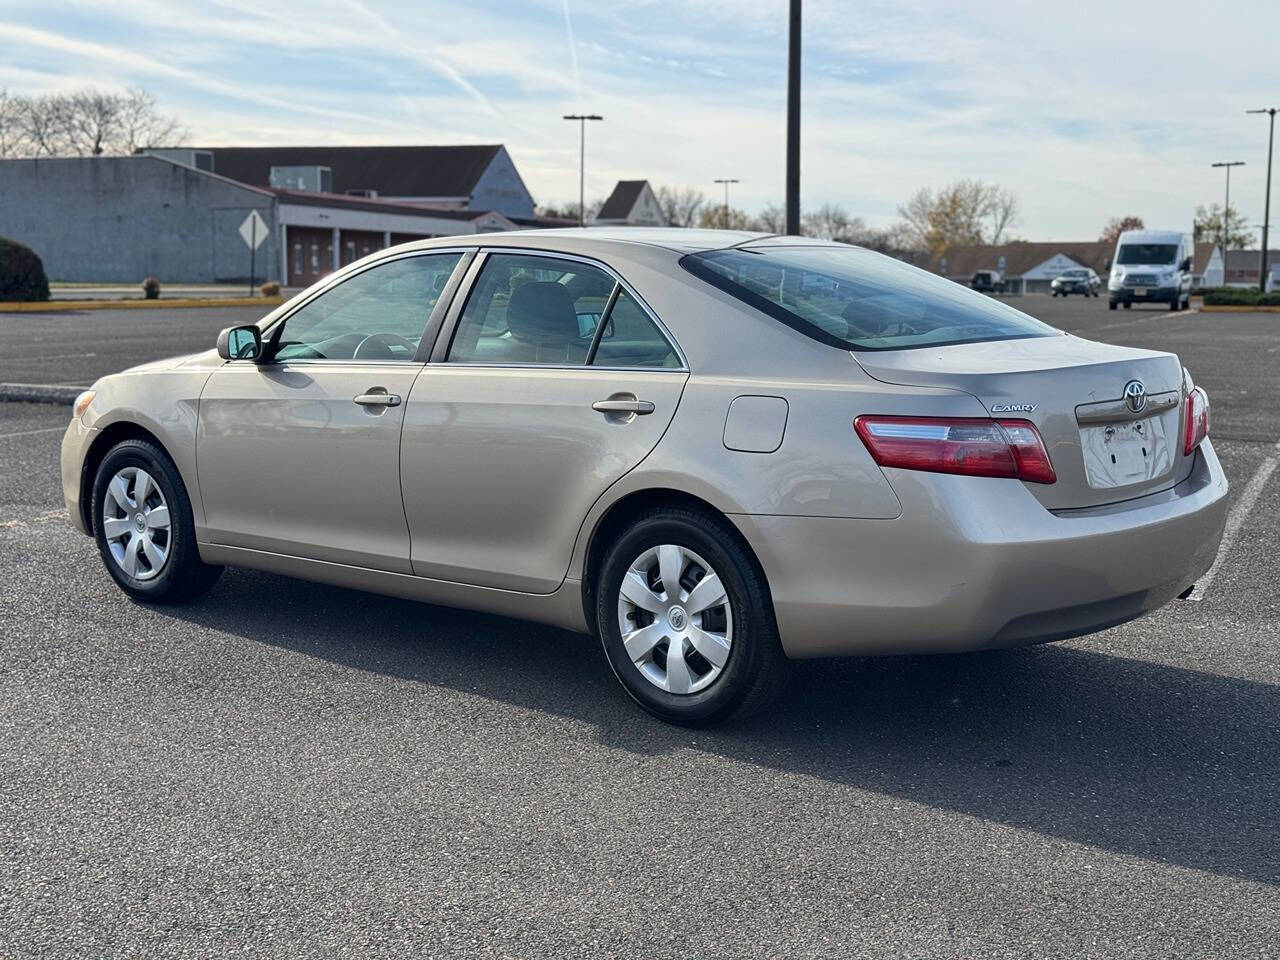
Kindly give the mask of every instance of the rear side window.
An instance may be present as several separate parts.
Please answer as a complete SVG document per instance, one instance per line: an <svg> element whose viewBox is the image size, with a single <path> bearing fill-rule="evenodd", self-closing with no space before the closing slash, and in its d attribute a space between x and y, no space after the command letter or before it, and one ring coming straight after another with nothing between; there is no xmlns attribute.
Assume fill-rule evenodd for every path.
<svg viewBox="0 0 1280 960"><path fill-rule="evenodd" d="M489 255L463 312L447 358L450 362L498 364L590 365L616 367L681 367L677 353L652 319L623 286L604 270L580 261L544 256L506 253Z"/></svg>
<svg viewBox="0 0 1280 960"><path fill-rule="evenodd" d="M888 257L855 247L778 246L758 248L736 248L688 255L679 262L690 273L820 342L850 350L888 350L1057 335L1061 332L998 301L971 291L966 287Z"/></svg>

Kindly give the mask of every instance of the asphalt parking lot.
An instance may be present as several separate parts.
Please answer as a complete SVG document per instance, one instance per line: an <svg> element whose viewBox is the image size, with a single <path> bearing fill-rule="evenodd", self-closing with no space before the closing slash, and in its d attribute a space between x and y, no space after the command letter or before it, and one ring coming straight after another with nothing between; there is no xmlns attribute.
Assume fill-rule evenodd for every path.
<svg viewBox="0 0 1280 960"><path fill-rule="evenodd" d="M199 604L164 610L132 604L112 586L90 541L69 528L62 511L57 450L66 409L0 402L0 703L0 956L392 956L1263 957L1280 953L1280 475L1264 472L1280 453L1280 315L1107 311L1105 301L1023 297L1014 304L1083 337L1177 351L1213 400L1213 439L1231 480L1233 504L1255 494L1205 596L1089 638L1018 651L959 656L798 663L789 694L771 714L739 726L693 733L648 720L625 700L591 637L231 569ZM0 382L86 383L130 363L211 345L217 330L256 313L226 309L0 316Z"/></svg>

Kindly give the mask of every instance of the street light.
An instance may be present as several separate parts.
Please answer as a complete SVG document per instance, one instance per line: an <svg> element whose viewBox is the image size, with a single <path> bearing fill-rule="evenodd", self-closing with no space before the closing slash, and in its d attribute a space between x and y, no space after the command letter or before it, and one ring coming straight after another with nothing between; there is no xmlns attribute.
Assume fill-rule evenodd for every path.
<svg viewBox="0 0 1280 960"><path fill-rule="evenodd" d="M1270 126L1265 197L1264 212L1264 221L1262 233L1262 245L1260 261L1259 290L1265 292L1267 277L1268 251L1269 210L1271 186L1272 153L1274 142L1274 121L1278 108L1273 107L1246 111L1250 114L1270 114Z"/></svg>
<svg viewBox="0 0 1280 960"><path fill-rule="evenodd" d="M785 207L785 233L797 236L800 232L800 101L801 79L801 0L789 0L787 114L786 137Z"/></svg>
<svg viewBox="0 0 1280 960"><path fill-rule="evenodd" d="M725 178L716 178L713 182L719 184L723 184L725 196L724 205L724 218L723 223L726 230L729 226L729 185L739 183L739 179Z"/></svg>
<svg viewBox="0 0 1280 960"><path fill-rule="evenodd" d="M562 119L578 121L580 125L580 194L579 215L580 227L585 226L584 182L585 178L585 121L600 121L604 118L599 115L576 115L564 115Z"/></svg>
<svg viewBox="0 0 1280 960"><path fill-rule="evenodd" d="M1230 169L1234 166L1246 165L1242 160L1233 162L1221 162L1210 164L1215 168L1225 168L1226 176L1226 195L1224 204L1222 226L1222 239L1223 247L1222 252L1224 268L1224 283L1227 254L1229 247L1229 233L1228 229L1229 199Z"/></svg>

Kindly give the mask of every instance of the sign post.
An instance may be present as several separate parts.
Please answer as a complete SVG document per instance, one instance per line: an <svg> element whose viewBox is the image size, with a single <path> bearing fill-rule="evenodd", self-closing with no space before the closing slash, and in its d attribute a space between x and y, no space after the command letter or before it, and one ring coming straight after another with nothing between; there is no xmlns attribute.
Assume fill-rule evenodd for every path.
<svg viewBox="0 0 1280 960"><path fill-rule="evenodd" d="M249 297L253 297L256 266L256 249L266 240L268 233L267 224L255 208L248 215L240 226L238 232L250 250Z"/></svg>

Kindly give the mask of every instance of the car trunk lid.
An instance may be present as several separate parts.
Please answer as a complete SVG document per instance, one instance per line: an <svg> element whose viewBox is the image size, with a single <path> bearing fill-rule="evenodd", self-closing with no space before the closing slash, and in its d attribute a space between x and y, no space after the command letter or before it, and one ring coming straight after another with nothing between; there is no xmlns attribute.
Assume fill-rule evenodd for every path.
<svg viewBox="0 0 1280 960"><path fill-rule="evenodd" d="M1053 510L1089 507L1131 499L1173 486L1190 472L1190 460L1182 455L1181 422L1184 390L1182 365L1173 354L1102 344L1067 335L888 351L856 351L853 357L870 376L890 384L958 389L976 397L995 419L1029 419L1039 430L1057 475L1055 484L1027 483L1027 487L1045 507ZM1134 396L1126 402L1126 387Z"/></svg>

